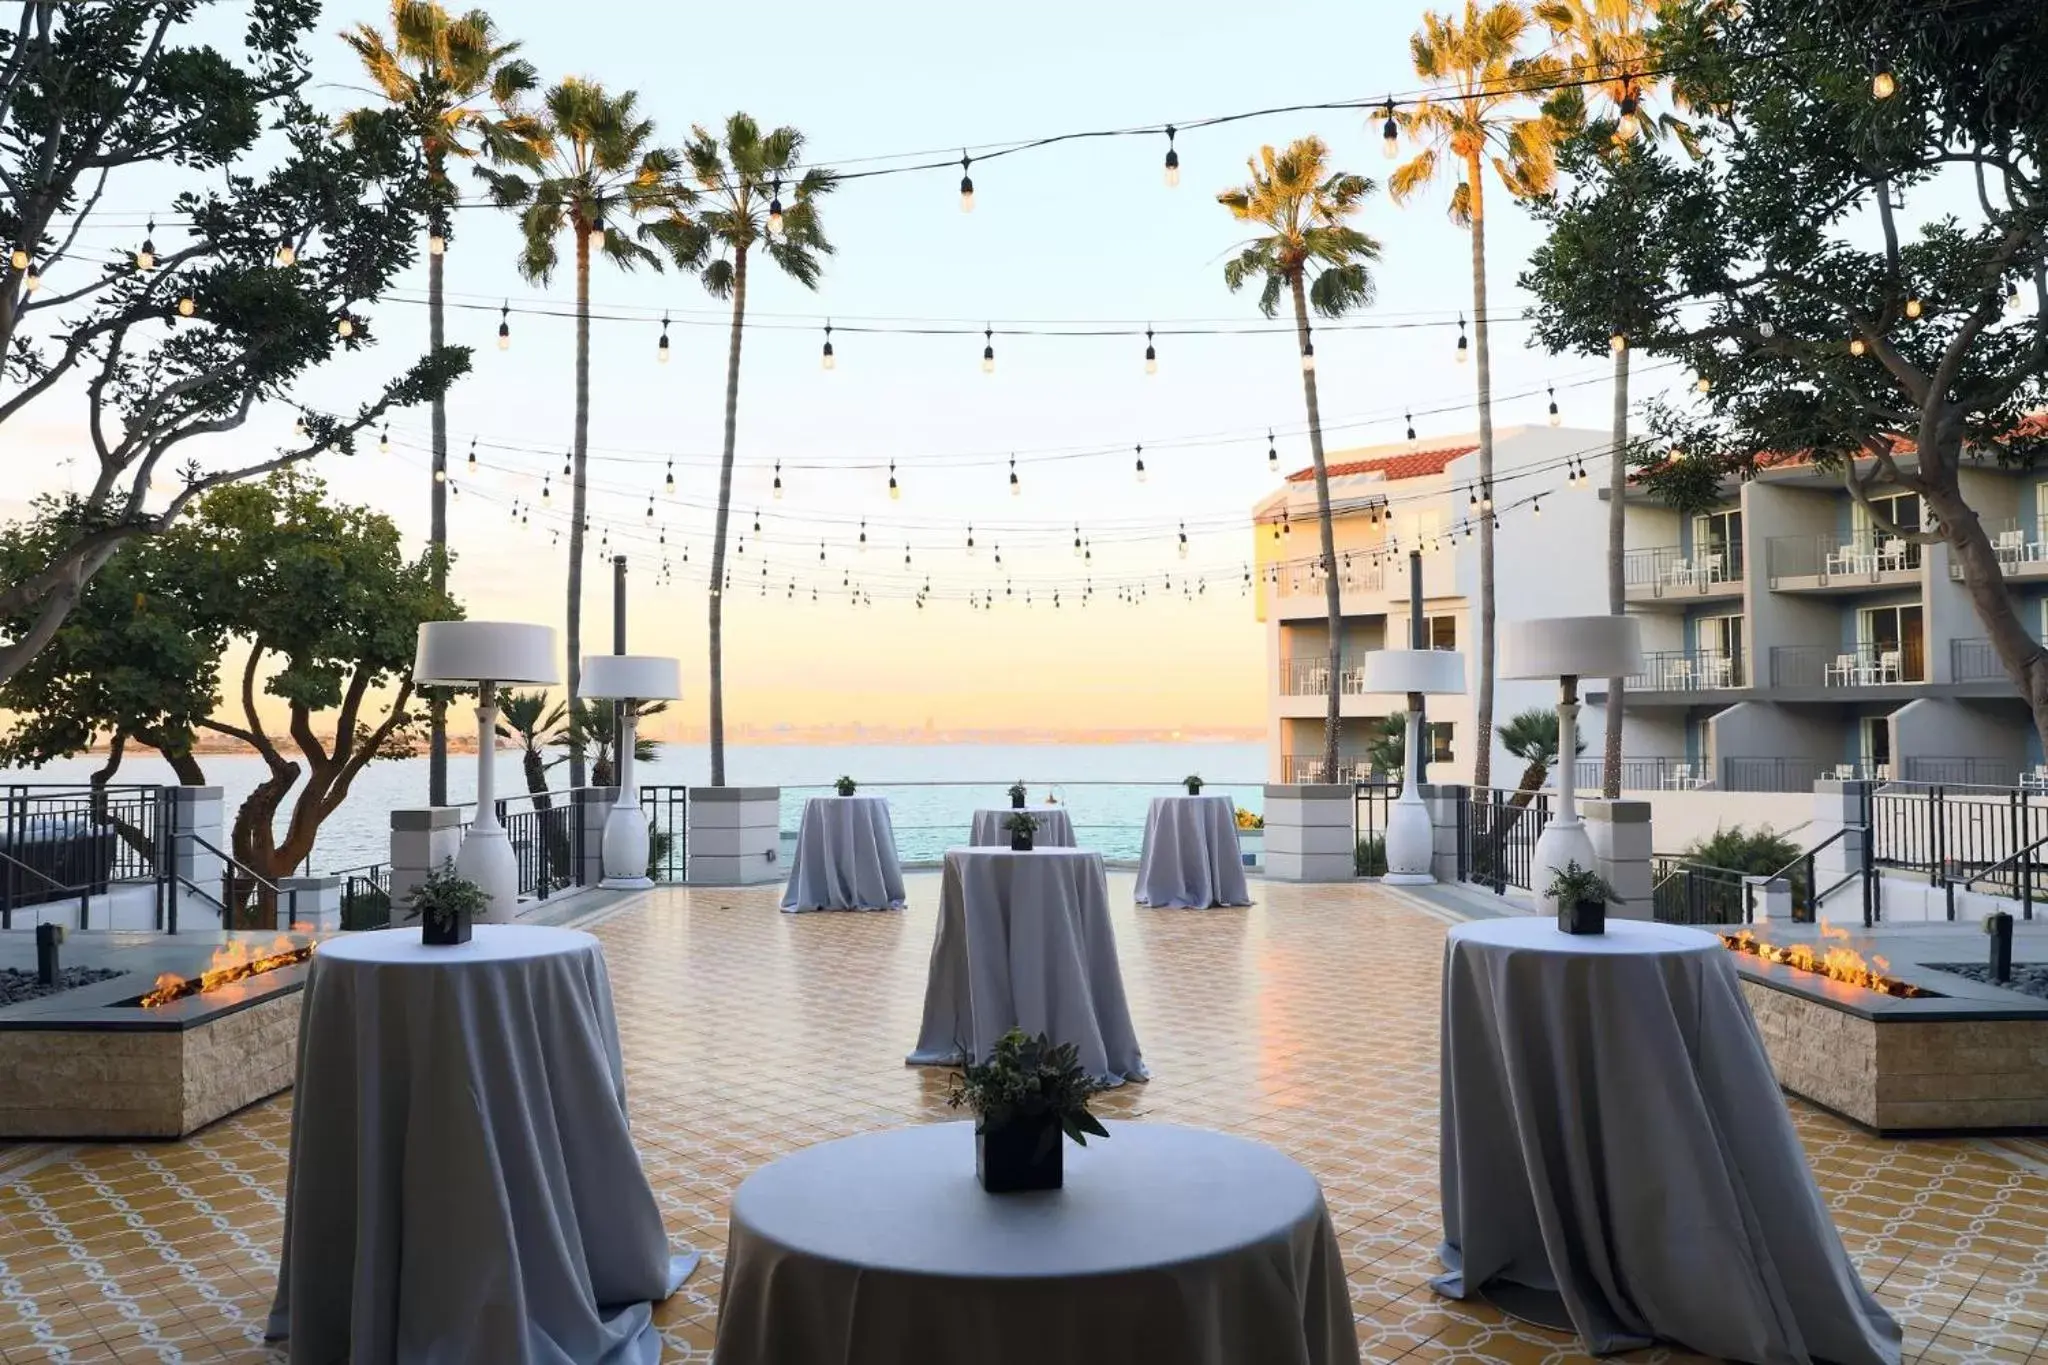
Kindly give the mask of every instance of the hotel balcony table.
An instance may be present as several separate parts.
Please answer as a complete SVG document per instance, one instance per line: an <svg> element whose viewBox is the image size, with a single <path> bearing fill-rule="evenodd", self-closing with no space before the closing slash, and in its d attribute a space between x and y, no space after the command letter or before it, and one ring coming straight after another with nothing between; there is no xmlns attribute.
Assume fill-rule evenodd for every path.
<svg viewBox="0 0 2048 1365"><path fill-rule="evenodd" d="M1076 847L1076 837L1070 816L1063 806L1040 805L1023 808L997 808L977 809L972 816L969 844L975 847L1009 846L1011 836L1004 823L1013 815L1028 814L1038 823L1033 838L1035 845L1045 847Z"/></svg>
<svg viewBox="0 0 2048 1365"><path fill-rule="evenodd" d="M1099 852L1070 848L1036 848L1026 852L984 847L948 850L944 860L938 923L929 965L926 999L917 1047L905 1060L912 1065L954 1065L988 1058L997 1040L1012 1027L1077 1046L1081 1067L1105 1086L1148 1078L1126 1000L1109 909L1104 863Z"/></svg>
<svg viewBox="0 0 2048 1365"><path fill-rule="evenodd" d="M1239 845L1235 803L1227 796L1174 795L1151 799L1137 878L1137 903L1153 907L1206 908L1221 906L1246 906L1251 903Z"/></svg>
<svg viewBox="0 0 2048 1365"><path fill-rule="evenodd" d="M628 1132L620 1046L604 959L597 940L583 932L543 926L484 924L461 946L424 946L417 928L349 934L319 944L304 988L282 1252L267 1336L290 1338L290 1361L315 1365L437 1359L598 1363L653 1358L661 1349L650 1306L674 1292L697 1258L672 1256L661 1215Z"/></svg>
<svg viewBox="0 0 2048 1365"><path fill-rule="evenodd" d="M826 910L903 910L905 893L887 798L855 795L811 797L805 803L798 834L793 866L780 907L786 912Z"/></svg>
<svg viewBox="0 0 2048 1365"><path fill-rule="evenodd" d="M1667 1341L1733 1361L1827 1360L1842 1365L1898 1365L1901 1330L1859 1281L1810 1172L1727 950L1712 934L1665 924L1611 919L1604 935L1568 935L1548 919L1517 917L1464 923L1450 930L1444 963L1440 1079L1440 1180L1446 1273L1432 1284L1450 1298L1484 1297L1505 1313L1578 1334L1586 1351L1599 1356Z"/></svg>
<svg viewBox="0 0 2048 1365"><path fill-rule="evenodd" d="M900 1365L1129 1365L1134 1362L1210 1365L1284 1361L1294 1365L1357 1365L1360 1350L1342 1255L1319 1183L1307 1169L1272 1148L1223 1134L1159 1123L1109 1122L1109 1137L1066 1148L1064 1189L990 1196L976 1182L974 1125L958 1121L867 1133L806 1148L753 1172L733 1195L714 1360L720 1365Z"/></svg>

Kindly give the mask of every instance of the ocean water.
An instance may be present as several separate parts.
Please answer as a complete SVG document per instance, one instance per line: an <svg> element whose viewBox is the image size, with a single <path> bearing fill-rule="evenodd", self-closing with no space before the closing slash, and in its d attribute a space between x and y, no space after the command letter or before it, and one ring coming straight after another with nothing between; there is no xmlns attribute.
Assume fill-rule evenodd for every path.
<svg viewBox="0 0 2048 1365"><path fill-rule="evenodd" d="M781 786L783 829L794 832L806 797L827 794L841 774L853 777L865 793L889 798L901 856L907 861L933 861L944 848L964 843L974 808L1007 805L1006 787L1023 779L1035 806L1052 796L1070 812L1080 843L1116 858L1137 856L1148 802L1152 797L1177 791L1184 776L1198 773L1213 793L1231 795L1241 808L1261 813L1266 754L1260 743L1202 743L1077 745L913 745L728 747L727 776L729 784ZM418 757L374 762L362 771L342 805L323 825L306 871L330 872L388 860L389 811L426 804L427 761ZM637 765L641 786L702 784L708 776L708 753L704 745L663 744L653 762ZM255 755L205 755L200 759L208 781L223 788L230 824L235 810L268 770ZM81 783L104 762L96 756L54 762L37 771L0 771L0 782ZM118 783L174 783L168 765L151 756L128 758L114 779ZM461 804L475 798L475 756L461 753L450 757L450 799ZM494 766L500 799L526 792L518 754L501 750ZM556 788L567 785L565 764L549 774Z"/></svg>

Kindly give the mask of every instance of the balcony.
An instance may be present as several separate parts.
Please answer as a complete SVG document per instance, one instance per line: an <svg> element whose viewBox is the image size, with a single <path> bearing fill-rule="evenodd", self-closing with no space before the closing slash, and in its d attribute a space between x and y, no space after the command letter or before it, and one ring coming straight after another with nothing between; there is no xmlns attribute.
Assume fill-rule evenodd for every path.
<svg viewBox="0 0 2048 1365"><path fill-rule="evenodd" d="M1993 550L2003 574L2009 580L2032 581L2048 580L2048 517L2025 522L2009 519L2001 529L1991 532ZM1950 577L1958 582L1963 576L1961 564L1951 557Z"/></svg>
<svg viewBox="0 0 2048 1365"><path fill-rule="evenodd" d="M1951 679L1957 683L2007 682L2010 676L1989 638L1976 637L1951 640Z"/></svg>
<svg viewBox="0 0 2048 1365"><path fill-rule="evenodd" d="M1330 691L1329 661L1326 656L1284 660L1281 665L1280 688L1282 695L1296 697L1325 697ZM1364 696L1364 652L1343 654L1338 682L1341 696Z"/></svg>
<svg viewBox="0 0 2048 1365"><path fill-rule="evenodd" d="M1749 686L1744 656L1739 652L1700 650L1646 651L1644 671L1627 679L1626 686L1629 692L1705 692L1741 689Z"/></svg>
<svg viewBox="0 0 2048 1365"><path fill-rule="evenodd" d="M1338 770L1334 778L1327 775L1328 771L1321 755L1306 755L1290 754L1282 757L1282 781L1291 784L1304 784L1333 782L1345 784L1374 781L1386 781L1387 774L1375 769L1370 760L1352 755L1340 755Z"/></svg>
<svg viewBox="0 0 2048 1365"><path fill-rule="evenodd" d="M1665 603L1676 606L1703 600L1741 597L1744 574L1744 564L1741 544L1731 542L1690 552L1677 545L1631 550L1624 556L1624 579L1627 602L1638 605Z"/></svg>
<svg viewBox="0 0 2048 1365"><path fill-rule="evenodd" d="M1784 646L1771 649L1771 686L1782 688L1858 689L1926 682L1923 653L1920 640L1910 639L1902 643L1871 645L1841 651L1823 646Z"/></svg>
<svg viewBox="0 0 2048 1365"><path fill-rule="evenodd" d="M1635 757L1623 756L1620 766L1621 790L1626 791L1658 791L1711 790L1716 785L1712 762L1676 757ZM1581 757L1576 761L1574 776L1579 789L1596 791L1602 786L1604 764L1602 759Z"/></svg>
<svg viewBox="0 0 2048 1365"><path fill-rule="evenodd" d="M1899 537L1877 536L1845 537L1833 534L1774 537L1766 544L1768 576L1771 588L1778 591L1849 593L1880 587L1910 586L1918 581L1924 546Z"/></svg>
<svg viewBox="0 0 2048 1365"><path fill-rule="evenodd" d="M1264 567L1269 592L1276 602L1300 605L1304 600L1318 604L1324 600L1326 578L1320 554L1304 558L1270 563ZM1346 595L1363 592L1378 593L1383 587L1385 570L1372 551L1345 551L1338 554L1340 593Z"/></svg>

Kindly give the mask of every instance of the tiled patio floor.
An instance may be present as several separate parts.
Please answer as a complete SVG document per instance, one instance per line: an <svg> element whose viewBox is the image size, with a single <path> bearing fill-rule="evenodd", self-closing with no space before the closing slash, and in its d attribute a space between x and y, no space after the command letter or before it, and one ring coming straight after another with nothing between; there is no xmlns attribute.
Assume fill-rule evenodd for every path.
<svg viewBox="0 0 2048 1365"><path fill-rule="evenodd" d="M1272 1143L1308 1164L1323 1181L1345 1252L1363 1350L1369 1360L1578 1360L1573 1343L1434 1296L1437 1005L1444 921L1377 888L1257 886L1251 911L1135 911L1128 878L1111 878L1123 972L1154 1080L1107 1096L1106 1113L1224 1128ZM915 876L906 914L780 916L773 892L655 892L592 925L606 946L623 1034L634 1130L672 1234L707 1251L705 1266L657 1316L674 1362L709 1359L729 1196L748 1171L796 1146L872 1128L946 1117L943 1075L901 1065L917 1031L938 879ZM288 1095L175 1144L89 1146L44 1153L0 1150L0 1362L52 1361L267 1361L260 1332L274 1282L289 1120ZM1905 1322L1907 1361L2048 1362L2048 1150L2036 1143L1883 1142L1798 1106L1794 1115L1849 1248L1881 1299Z"/></svg>

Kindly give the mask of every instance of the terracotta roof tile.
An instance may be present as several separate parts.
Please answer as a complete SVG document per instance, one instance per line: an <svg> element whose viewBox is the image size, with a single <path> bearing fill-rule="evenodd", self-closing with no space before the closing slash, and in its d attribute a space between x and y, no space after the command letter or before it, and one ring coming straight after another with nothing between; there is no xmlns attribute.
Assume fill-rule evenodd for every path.
<svg viewBox="0 0 2048 1365"><path fill-rule="evenodd" d="M1441 474L1451 461L1477 450L1477 445L1466 444L1412 452L1394 456L1330 464L1327 473L1331 478L1381 472L1389 481ZM1287 482L1305 482L1314 479L1313 467L1287 475Z"/></svg>

